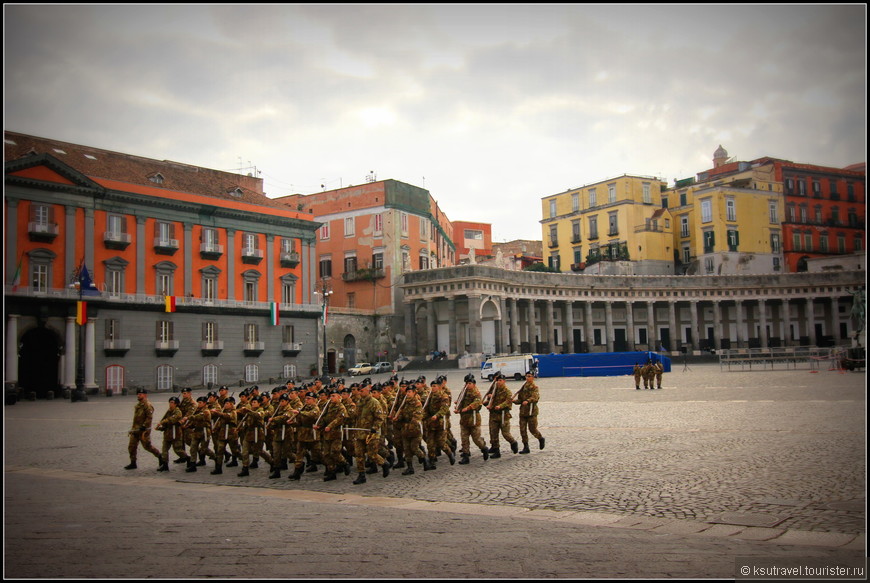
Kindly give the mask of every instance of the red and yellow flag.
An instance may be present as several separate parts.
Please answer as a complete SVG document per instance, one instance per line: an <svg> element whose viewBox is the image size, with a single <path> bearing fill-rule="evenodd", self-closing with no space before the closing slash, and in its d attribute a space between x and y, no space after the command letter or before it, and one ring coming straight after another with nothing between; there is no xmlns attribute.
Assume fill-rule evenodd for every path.
<svg viewBox="0 0 870 583"><path fill-rule="evenodd" d="M165 312L176 312L176 296L165 296Z"/></svg>
<svg viewBox="0 0 870 583"><path fill-rule="evenodd" d="M87 323L87 302L83 301L77 301L76 320L77 325L83 325Z"/></svg>

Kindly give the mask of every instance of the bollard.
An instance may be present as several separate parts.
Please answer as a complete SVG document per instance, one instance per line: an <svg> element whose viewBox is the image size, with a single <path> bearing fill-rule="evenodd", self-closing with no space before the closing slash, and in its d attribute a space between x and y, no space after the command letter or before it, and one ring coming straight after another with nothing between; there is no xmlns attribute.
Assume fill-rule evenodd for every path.
<svg viewBox="0 0 870 583"><path fill-rule="evenodd" d="M46 399L49 400L53 400L54 398L54 391L47 391L46 395Z"/></svg>

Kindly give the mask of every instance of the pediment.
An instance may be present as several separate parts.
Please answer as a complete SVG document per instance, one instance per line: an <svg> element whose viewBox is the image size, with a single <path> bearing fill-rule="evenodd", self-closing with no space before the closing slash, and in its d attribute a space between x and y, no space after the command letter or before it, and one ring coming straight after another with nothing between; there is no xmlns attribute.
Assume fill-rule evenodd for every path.
<svg viewBox="0 0 870 583"><path fill-rule="evenodd" d="M49 154L34 154L5 163L5 180L7 184L18 184L31 187L47 187L53 189L74 187L72 188L103 192L104 188L77 170Z"/></svg>

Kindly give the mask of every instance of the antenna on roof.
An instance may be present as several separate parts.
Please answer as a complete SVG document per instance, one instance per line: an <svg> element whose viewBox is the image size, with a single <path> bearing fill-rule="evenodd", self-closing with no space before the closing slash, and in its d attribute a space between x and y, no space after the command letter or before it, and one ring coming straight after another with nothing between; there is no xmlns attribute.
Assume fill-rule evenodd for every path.
<svg viewBox="0 0 870 583"><path fill-rule="evenodd" d="M372 170L367 176L366 174L365 180L367 183L371 183L377 181L377 177L374 170Z"/></svg>

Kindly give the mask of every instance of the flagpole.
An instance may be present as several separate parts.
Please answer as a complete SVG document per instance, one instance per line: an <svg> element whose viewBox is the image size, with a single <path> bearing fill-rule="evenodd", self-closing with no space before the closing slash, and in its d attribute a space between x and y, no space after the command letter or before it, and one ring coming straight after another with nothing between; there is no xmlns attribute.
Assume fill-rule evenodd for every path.
<svg viewBox="0 0 870 583"><path fill-rule="evenodd" d="M321 295L322 303L322 312L321 316L323 331L323 347L322 358L319 377L326 376L328 364L328 360L327 327L326 316L329 300L329 296L333 293L329 286L329 276L324 276L321 280L321 290L314 292Z"/></svg>

